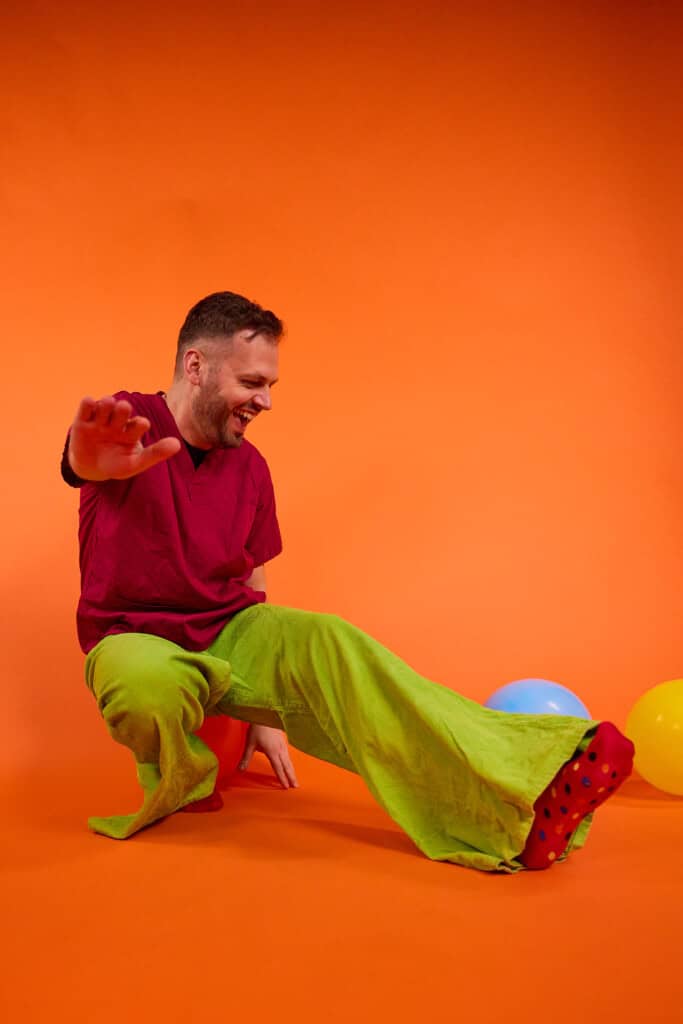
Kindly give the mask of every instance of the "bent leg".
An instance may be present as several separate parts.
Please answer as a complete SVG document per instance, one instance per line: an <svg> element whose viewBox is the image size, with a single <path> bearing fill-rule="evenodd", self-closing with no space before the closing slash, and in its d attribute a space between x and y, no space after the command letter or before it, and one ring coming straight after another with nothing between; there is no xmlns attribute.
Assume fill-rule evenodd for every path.
<svg viewBox="0 0 683 1024"><path fill-rule="evenodd" d="M217 758L194 733L202 724L205 712L214 708L224 694L230 682L230 665L208 655L189 652L162 638L145 634L128 633L104 638L88 655L85 666L87 682L96 699L111 736L131 750L136 760L138 777L144 792L143 805L136 814L89 818L89 826L95 831L113 838L122 839L191 802L207 797L212 793L217 771Z"/></svg>
<svg viewBox="0 0 683 1024"><path fill-rule="evenodd" d="M519 859L535 817L534 803L559 770L589 738L598 723L562 716L515 715L490 710L418 675L402 660L360 630L337 617L260 604L242 612L229 623L209 651L231 662L233 683L219 707L228 714L253 720L260 714L267 725L281 721L294 747L361 774L373 795L427 856L485 870L517 871L524 866ZM570 843L575 847L584 843L589 819L580 824Z"/></svg>

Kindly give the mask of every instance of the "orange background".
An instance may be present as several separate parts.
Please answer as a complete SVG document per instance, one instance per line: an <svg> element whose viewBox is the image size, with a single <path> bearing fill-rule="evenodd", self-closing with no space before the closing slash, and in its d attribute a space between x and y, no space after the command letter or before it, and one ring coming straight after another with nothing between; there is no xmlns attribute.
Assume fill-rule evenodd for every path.
<svg viewBox="0 0 683 1024"><path fill-rule="evenodd" d="M170 4L59 5L30 1L5 7L1 25L9 102L3 118L3 328L6 382L2 436L5 479L2 609L5 680L0 756L6 774L49 788L56 773L85 795L64 830L82 829L82 812L101 813L94 775L130 771L128 755L110 745L84 686L73 618L77 596L77 495L60 482L58 464L65 433L81 395L164 388L170 383L177 331L189 306L213 289L235 289L271 308L288 324L274 411L249 434L270 461L286 552L269 569L270 601L341 613L379 638L425 674L479 700L512 678L536 675L564 682L587 703L593 715L623 723L636 696L657 682L683 675L680 624L682 586L680 57L682 20L678 3L362 3ZM313 793L352 792L364 815L378 814L351 778L299 759ZM422 911L428 913L445 876L417 860L424 883ZM486 881L452 870L446 882L483 894ZM162 829L124 850L165 850ZM168 823L189 846L201 822ZM516 934L523 957L535 942L531 921L526 939ZM467 929L454 909L443 929ZM420 988L401 1005L420 1009ZM85 763L93 766L93 780L76 776Z"/></svg>

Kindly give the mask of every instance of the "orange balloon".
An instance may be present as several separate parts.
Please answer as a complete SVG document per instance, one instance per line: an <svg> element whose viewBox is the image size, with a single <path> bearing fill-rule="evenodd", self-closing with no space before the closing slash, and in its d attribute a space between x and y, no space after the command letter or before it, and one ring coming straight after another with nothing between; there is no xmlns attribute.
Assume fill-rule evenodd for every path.
<svg viewBox="0 0 683 1024"><path fill-rule="evenodd" d="M224 715L206 717L203 724L196 734L217 755L219 762L219 767L216 786L227 783L236 770L244 752L248 728L248 723L237 720Z"/></svg>

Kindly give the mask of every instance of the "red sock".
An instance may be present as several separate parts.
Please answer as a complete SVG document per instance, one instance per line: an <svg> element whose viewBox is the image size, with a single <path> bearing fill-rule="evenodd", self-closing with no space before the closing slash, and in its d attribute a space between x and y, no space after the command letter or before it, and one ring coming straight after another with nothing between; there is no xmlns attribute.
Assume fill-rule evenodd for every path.
<svg viewBox="0 0 683 1024"><path fill-rule="evenodd" d="M210 796L188 804L179 809L181 812L190 813L213 812L220 810L223 806L224 802L220 792L216 790Z"/></svg>
<svg viewBox="0 0 683 1024"><path fill-rule="evenodd" d="M518 859L529 869L549 868L565 850L573 834L583 819L610 797L631 773L633 765L634 746L611 722L603 722L598 727L587 749L565 764L534 804L535 818L523 852Z"/></svg>

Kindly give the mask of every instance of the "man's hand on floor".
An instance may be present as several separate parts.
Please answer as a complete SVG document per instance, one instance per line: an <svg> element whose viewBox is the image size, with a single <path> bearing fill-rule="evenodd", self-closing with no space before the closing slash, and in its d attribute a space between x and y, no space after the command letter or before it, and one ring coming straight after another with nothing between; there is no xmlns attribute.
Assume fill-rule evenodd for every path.
<svg viewBox="0 0 683 1024"><path fill-rule="evenodd" d="M249 727L244 755L239 765L239 769L243 771L247 769L255 750L264 753L268 759L277 778L285 789L292 787L297 789L298 783L289 752L288 746L284 732L274 728L251 723Z"/></svg>

